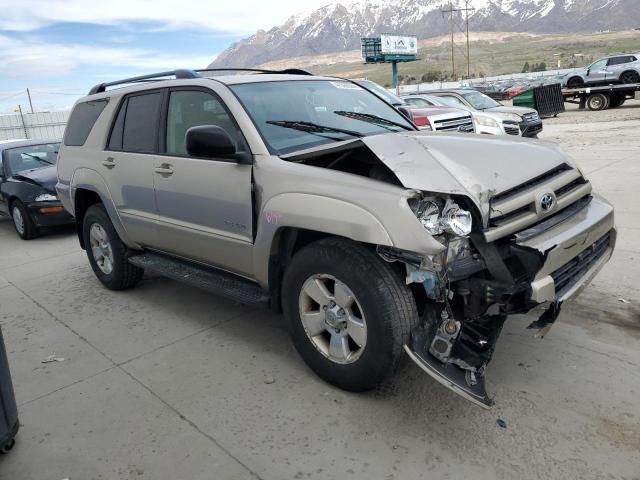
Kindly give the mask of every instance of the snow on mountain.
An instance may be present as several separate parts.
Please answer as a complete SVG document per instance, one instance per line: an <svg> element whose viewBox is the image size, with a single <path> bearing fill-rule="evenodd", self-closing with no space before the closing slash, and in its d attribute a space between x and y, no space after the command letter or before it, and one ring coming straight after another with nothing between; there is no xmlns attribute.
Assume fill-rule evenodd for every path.
<svg viewBox="0 0 640 480"><path fill-rule="evenodd" d="M423 39L448 33L449 29L448 14L441 12L452 5L456 8L469 8L470 28L476 31L551 32L572 32L630 28L640 27L640 11L637 0L361 0L351 4L331 3L318 9L294 15L283 24L267 31L261 30L249 37L233 44L212 62L211 67L249 67L279 59L356 49L360 44L360 37L390 32L413 34ZM464 12L457 12L455 19L459 24L463 21Z"/></svg>

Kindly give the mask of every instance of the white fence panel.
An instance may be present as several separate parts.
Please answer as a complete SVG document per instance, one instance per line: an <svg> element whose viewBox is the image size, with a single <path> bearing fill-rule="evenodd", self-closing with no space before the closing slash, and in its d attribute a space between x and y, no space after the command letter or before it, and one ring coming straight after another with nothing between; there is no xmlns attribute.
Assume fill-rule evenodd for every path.
<svg viewBox="0 0 640 480"><path fill-rule="evenodd" d="M430 90L458 88L466 86L470 83L479 83L483 81L494 81L515 79L524 78L540 78L552 76L563 75L575 69L565 69L561 70L548 70L543 72L523 73L516 73L498 76L486 77L450 82L437 82L423 83L412 85L401 85L399 88L400 93L421 92Z"/></svg>
<svg viewBox="0 0 640 480"><path fill-rule="evenodd" d="M20 113L5 115L0 115L0 140L21 139L61 139L69 116L70 111L57 111L55 112L23 113L21 116Z"/></svg>

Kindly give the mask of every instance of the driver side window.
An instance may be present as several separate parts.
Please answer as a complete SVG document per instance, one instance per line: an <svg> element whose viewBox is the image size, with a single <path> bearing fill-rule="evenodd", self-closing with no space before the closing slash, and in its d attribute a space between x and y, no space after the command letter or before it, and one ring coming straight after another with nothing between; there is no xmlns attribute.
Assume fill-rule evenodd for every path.
<svg viewBox="0 0 640 480"><path fill-rule="evenodd" d="M591 65L590 70L594 70L595 71L605 68L605 67L607 64L607 59L606 59L595 62Z"/></svg>
<svg viewBox="0 0 640 480"><path fill-rule="evenodd" d="M197 90L189 91L178 90L170 92L166 134L166 153L177 155L187 155L185 143L185 137L188 129L195 126L208 125L213 125L223 128L230 136L233 142L237 145L240 135L236 126L218 98L207 92Z"/></svg>

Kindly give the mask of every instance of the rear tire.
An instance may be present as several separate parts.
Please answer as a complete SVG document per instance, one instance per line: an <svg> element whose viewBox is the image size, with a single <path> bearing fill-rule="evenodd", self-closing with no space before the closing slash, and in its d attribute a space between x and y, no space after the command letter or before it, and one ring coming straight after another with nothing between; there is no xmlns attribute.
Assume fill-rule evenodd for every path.
<svg viewBox="0 0 640 480"><path fill-rule="evenodd" d="M14 200L11 204L10 210L15 230L21 239L26 240L30 240L34 238L39 234L39 230L33 221L24 204L18 200Z"/></svg>
<svg viewBox="0 0 640 480"><path fill-rule="evenodd" d="M83 220L83 239L89 261L94 272L103 285L112 290L121 290L133 287L141 280L144 270L129 263L128 259L130 251L120 239L102 204L93 204L87 211Z"/></svg>
<svg viewBox="0 0 640 480"><path fill-rule="evenodd" d="M378 385L395 370L402 355L403 346L408 342L411 331L418 321L415 299L400 273L370 250L352 241L333 238L318 241L304 248L294 256L284 275L282 290L282 302L285 315L289 322L291 336L295 347L308 366L325 381L345 390L356 392L370 390ZM307 293L316 291L318 280L321 284L320 302ZM343 349L334 347L335 335L340 346L341 335L346 338ZM343 319L342 330L331 328L337 322ZM354 322L364 330L363 334L352 326ZM338 312L338 316L331 315L332 310ZM344 298L354 299L345 303Z"/></svg>
<svg viewBox="0 0 640 480"><path fill-rule="evenodd" d="M624 95L617 94L619 95L613 96L611 97L610 101L609 108L615 108L619 107L624 104L626 99Z"/></svg>
<svg viewBox="0 0 640 480"><path fill-rule="evenodd" d="M631 71L626 71L628 72L623 72L620 77L620 83L625 84L631 84L640 83L640 76L637 72Z"/></svg>
<svg viewBox="0 0 640 480"><path fill-rule="evenodd" d="M604 109L608 106L609 102L608 100L608 96L600 93L595 94L591 94L587 99L586 103L589 110L595 111L599 111Z"/></svg>

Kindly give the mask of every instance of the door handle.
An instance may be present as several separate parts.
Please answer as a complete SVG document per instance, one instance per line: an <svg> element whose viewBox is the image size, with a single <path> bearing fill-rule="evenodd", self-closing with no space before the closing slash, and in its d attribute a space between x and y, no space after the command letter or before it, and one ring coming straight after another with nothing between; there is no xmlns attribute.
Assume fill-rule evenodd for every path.
<svg viewBox="0 0 640 480"><path fill-rule="evenodd" d="M154 171L159 174L164 176L168 176L173 175L174 171L172 167L172 165L164 163L161 166L154 168Z"/></svg>
<svg viewBox="0 0 640 480"><path fill-rule="evenodd" d="M107 159L101 162L103 166L104 166L109 169L115 168L116 164L113 157L107 157Z"/></svg>

